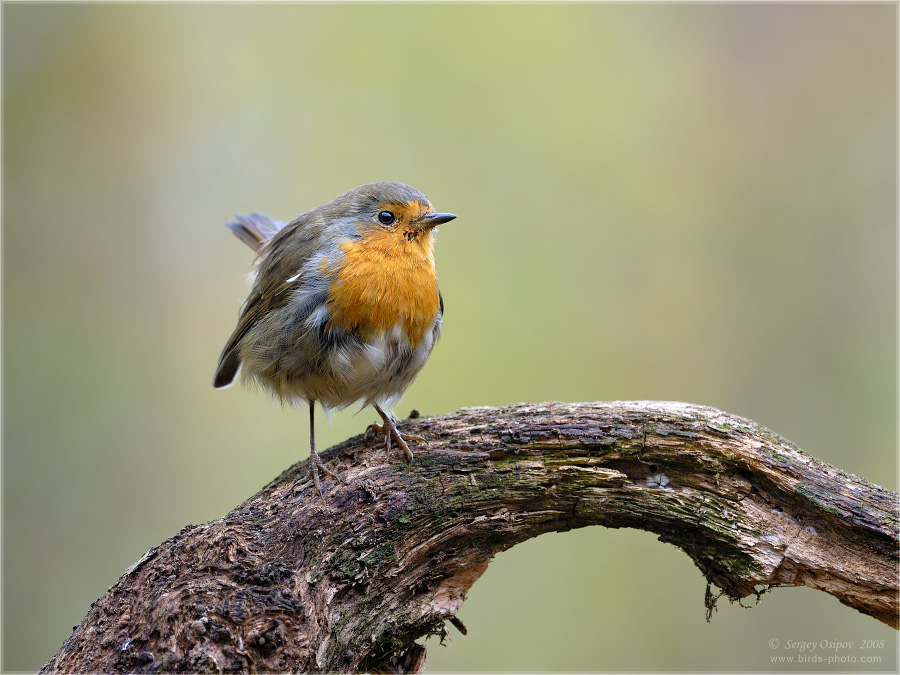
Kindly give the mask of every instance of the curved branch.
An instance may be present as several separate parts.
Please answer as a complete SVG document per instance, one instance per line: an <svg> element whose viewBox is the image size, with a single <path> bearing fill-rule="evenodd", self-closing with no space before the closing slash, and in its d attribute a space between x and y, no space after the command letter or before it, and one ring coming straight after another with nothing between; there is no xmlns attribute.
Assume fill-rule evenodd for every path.
<svg viewBox="0 0 900 675"><path fill-rule="evenodd" d="M318 499L307 477L306 462L296 464L225 517L205 525L190 526L148 552L98 601L43 672L367 670L419 671L424 667L424 648L413 642L428 634L440 634L494 554L539 534L593 525L646 529L684 550L709 579L732 600L756 594L773 585L805 585L830 593L843 603L892 626L898 627L898 495L817 460L758 424L708 407L664 402L522 404L501 408L470 408L444 417L403 421L403 430L430 438L409 469L397 454L387 458L381 441L355 437L322 455L346 480Z"/></svg>

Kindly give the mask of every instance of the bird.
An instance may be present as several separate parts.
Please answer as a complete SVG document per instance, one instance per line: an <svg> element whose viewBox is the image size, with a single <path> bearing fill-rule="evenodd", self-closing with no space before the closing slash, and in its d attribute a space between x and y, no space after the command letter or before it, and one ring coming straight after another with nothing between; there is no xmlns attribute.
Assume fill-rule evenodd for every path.
<svg viewBox="0 0 900 675"><path fill-rule="evenodd" d="M315 407L318 402L327 413L357 403L374 408L382 421L368 428L385 435L388 452L393 438L411 466L414 457L407 441L425 441L420 437L401 433L390 411L422 369L441 333L444 306L435 269L434 248L436 227L457 218L453 213L436 212L423 193L403 183L388 181L363 184L285 223L262 213L240 214L226 224L235 236L258 254L251 289L239 312L239 319L219 358L212 386L225 389L239 378L258 384L283 404L309 407L310 441L309 471L319 496L323 495L319 470L334 480L344 482L320 459L315 446Z"/></svg>

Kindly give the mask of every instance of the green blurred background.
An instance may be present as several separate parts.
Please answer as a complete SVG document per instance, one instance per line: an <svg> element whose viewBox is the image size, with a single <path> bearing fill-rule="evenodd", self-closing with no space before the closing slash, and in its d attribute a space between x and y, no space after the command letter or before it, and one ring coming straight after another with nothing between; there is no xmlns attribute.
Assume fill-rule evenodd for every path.
<svg viewBox="0 0 900 675"><path fill-rule="evenodd" d="M255 5L5 4L3 10L3 670L34 670L49 659L96 599L144 552L185 525L218 518L307 452L305 415L277 407L256 391L211 389L213 368L245 292L252 254L220 225L235 213L261 210L285 220L365 181L398 179L424 190L437 209L460 215L439 232L438 267L447 308L443 340L396 412L448 413L463 406L546 400L673 399L711 405L758 420L823 460L897 490L896 4ZM817 670L897 670L897 633L811 589L778 589L750 610L723 602L709 624L704 621L704 580L685 555L644 532L590 529L535 539L498 556L459 612L470 634L429 644L429 670L782 670L770 661L789 640L854 640L850 661ZM362 431L374 418L368 411L319 425L322 448ZM881 649L859 650L864 639L886 641Z"/></svg>

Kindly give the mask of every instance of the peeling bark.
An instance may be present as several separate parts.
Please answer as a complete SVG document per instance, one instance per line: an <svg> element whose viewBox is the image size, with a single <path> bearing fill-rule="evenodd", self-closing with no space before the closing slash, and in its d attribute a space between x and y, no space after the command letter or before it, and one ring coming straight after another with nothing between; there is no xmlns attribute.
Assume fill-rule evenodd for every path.
<svg viewBox="0 0 900 675"><path fill-rule="evenodd" d="M101 598L41 672L280 671L361 671L422 672L426 650L414 640L444 631L444 621L453 621L468 591L496 553L542 533L595 525L646 529L685 551L713 584L732 600L750 596L776 585L806 585L832 594L845 604L897 628L900 525L896 494L807 456L788 441L753 422L710 408L666 401L567 404L554 403L466 409L444 417L403 421L402 430L430 438L409 469L397 453L387 458L381 439L355 437L321 455L347 484L331 483L323 498L317 498L303 462L299 462L222 519L186 528L148 552Z"/></svg>

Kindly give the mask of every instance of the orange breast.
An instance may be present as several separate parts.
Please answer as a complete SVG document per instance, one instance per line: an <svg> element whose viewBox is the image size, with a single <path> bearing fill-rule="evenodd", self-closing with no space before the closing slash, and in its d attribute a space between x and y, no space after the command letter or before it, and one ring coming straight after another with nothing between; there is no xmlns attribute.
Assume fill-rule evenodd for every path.
<svg viewBox="0 0 900 675"><path fill-rule="evenodd" d="M342 245L345 256L329 295L332 324L348 329L356 329L364 340L391 331L398 325L408 338L412 346L416 347L426 332L431 329L439 311L438 285L435 271L433 249L434 240L430 233L424 233L410 243L403 234L387 231L374 231L361 240L351 240Z"/></svg>

